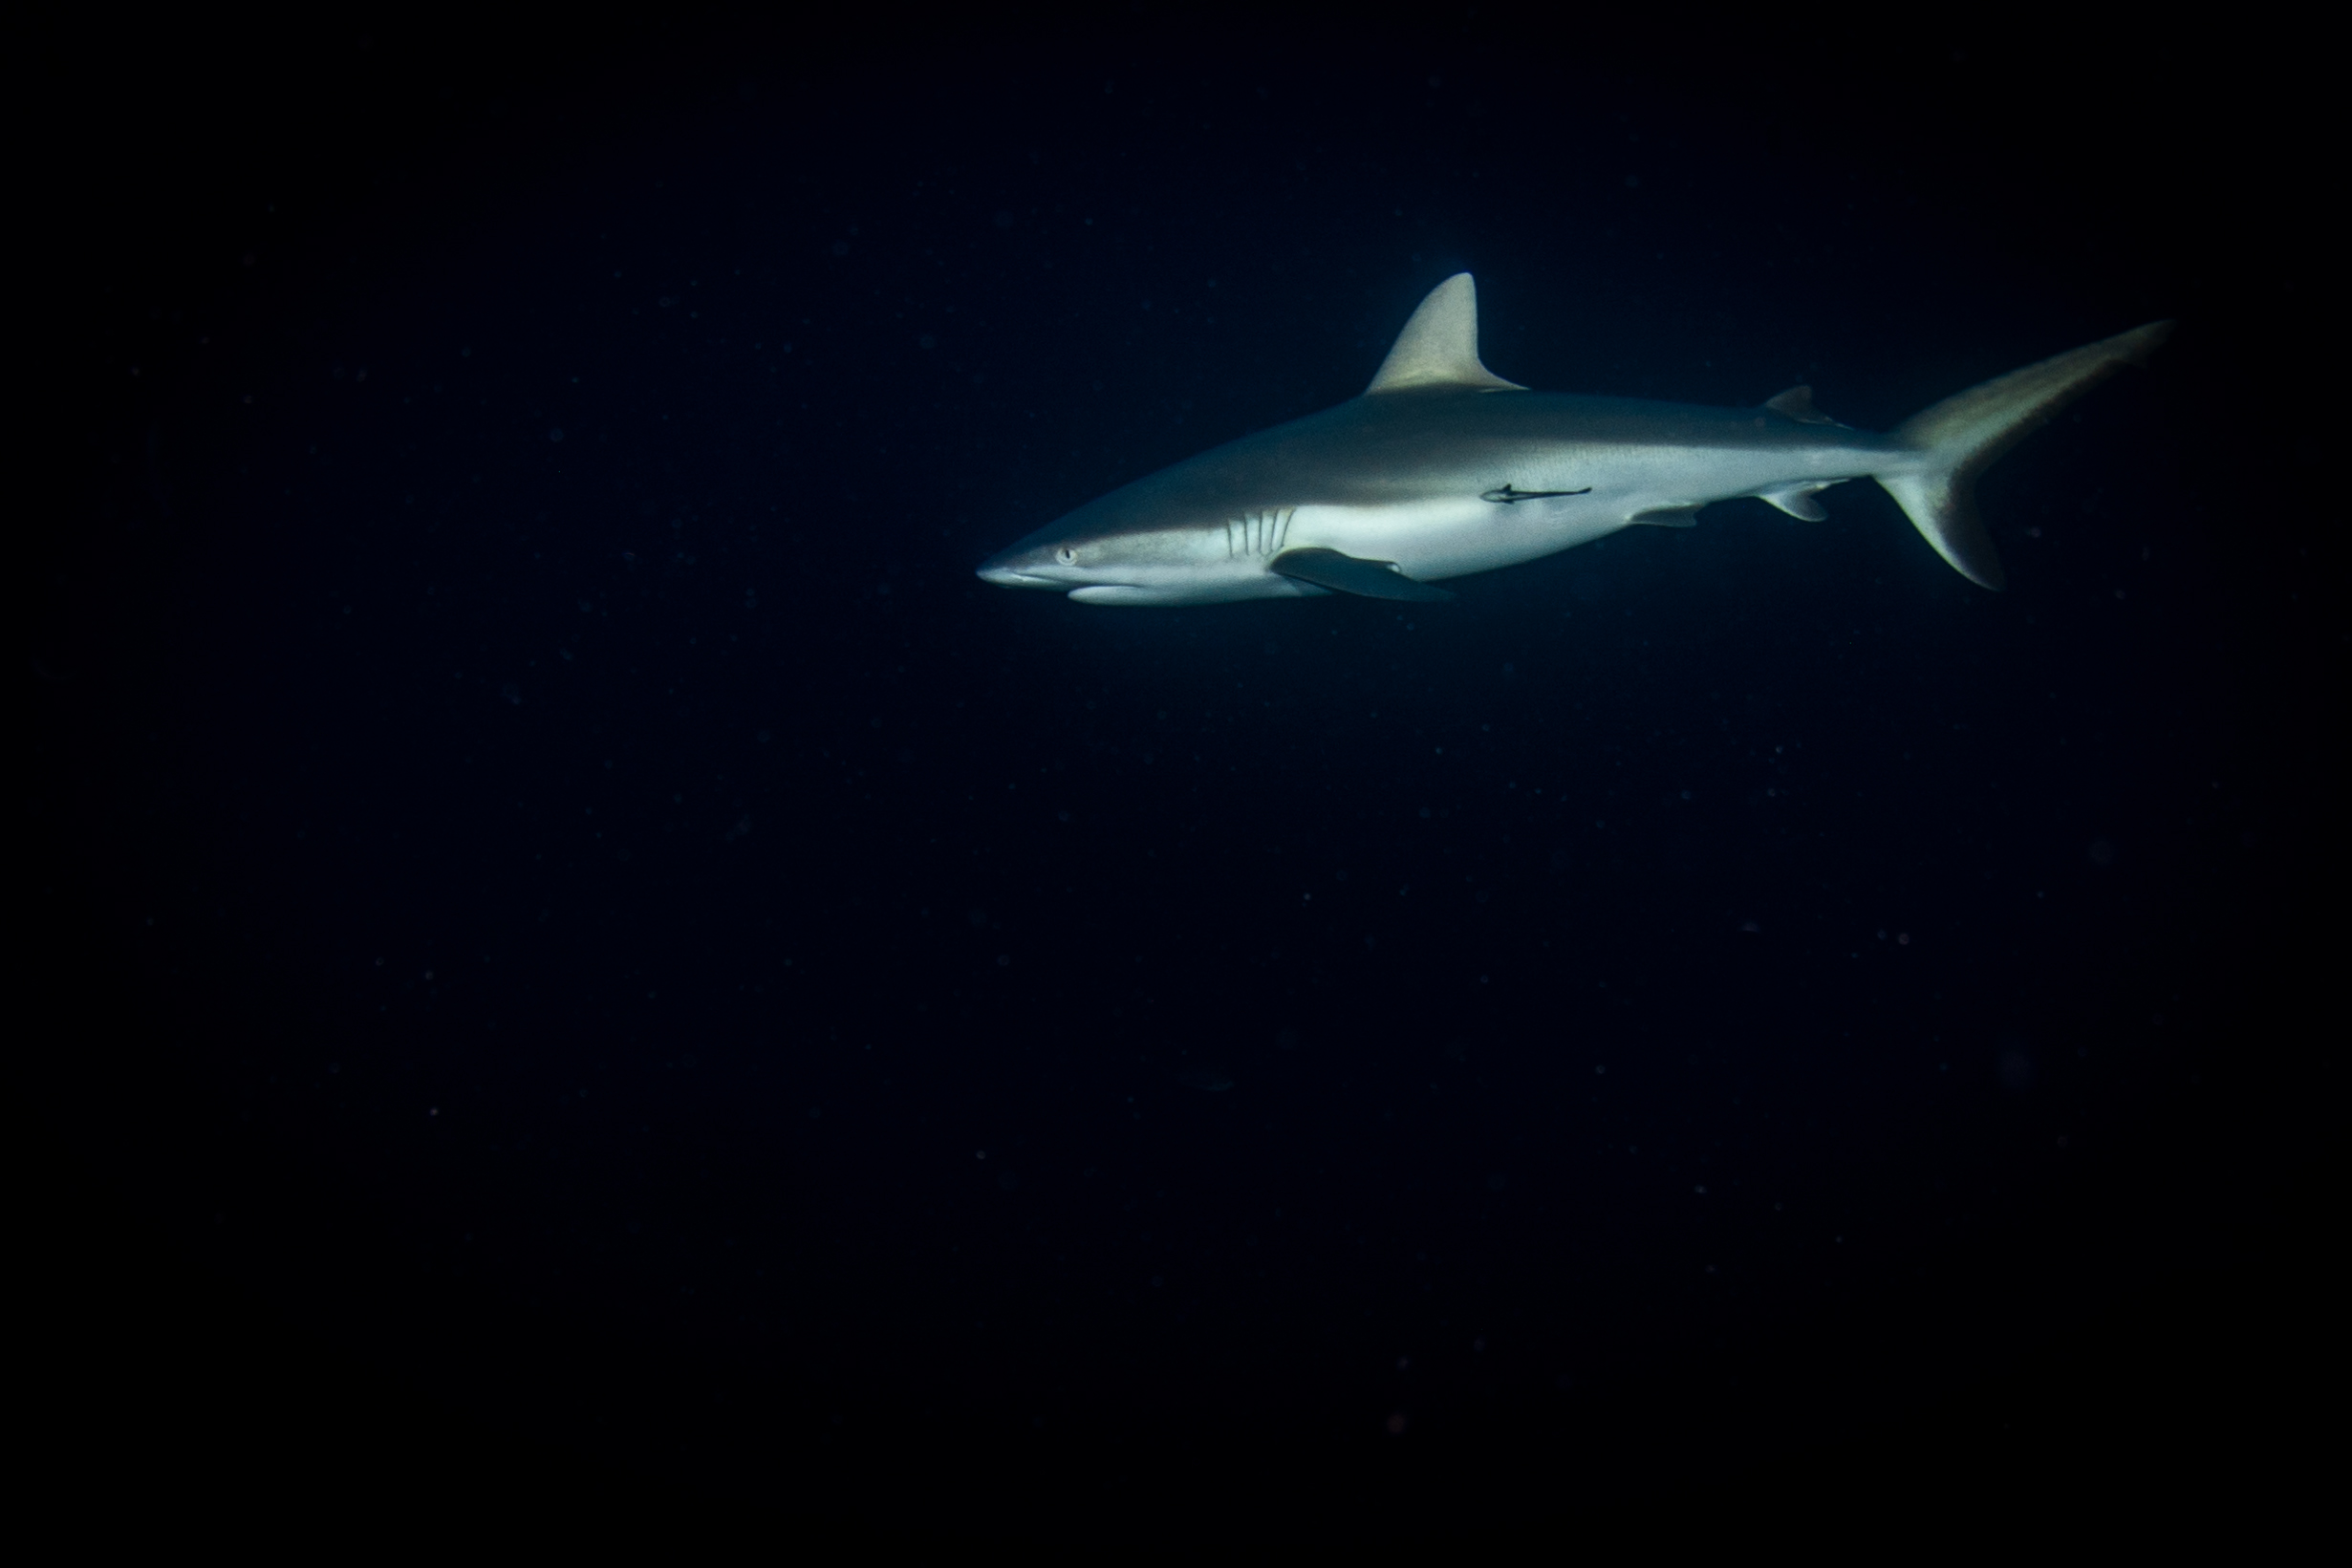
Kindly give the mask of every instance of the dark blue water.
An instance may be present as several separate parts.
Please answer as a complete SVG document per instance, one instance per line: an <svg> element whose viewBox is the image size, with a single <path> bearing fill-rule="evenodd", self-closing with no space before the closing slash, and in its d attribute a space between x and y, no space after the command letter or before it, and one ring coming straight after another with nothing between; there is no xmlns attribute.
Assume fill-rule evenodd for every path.
<svg viewBox="0 0 2352 1568"><path fill-rule="evenodd" d="M1106 1497L1173 1529L1274 1501L1363 1523L1563 1517L1637 1500L1840 1483L1927 1498L2072 1488L2094 1453L2147 1479L2221 1462L2211 1438L2290 1357L2326 1069L2298 999L2334 915L2316 916L2333 591L2284 496L2307 437L2248 452L2253 356L2293 280L2250 300L2213 231L2276 218L2209 137L2111 93L2020 124L2075 63L1910 50L1899 78L1830 52L1799 102L1774 88L1804 51L1759 33L1676 68L1630 40L1558 81L1503 23L1467 20L1426 46L1262 41L1240 59L1176 21L1106 36L968 37L931 52L755 37L479 54L356 35L274 87L248 62L246 97L180 147L154 124L123 140L134 216L97 220L74 297L97 336L74 363L71 537L51 542L32 655L53 931L45 1207L69 1263L59 1307L134 1410L120 1463L184 1478L250 1464L311 1494L739 1500L943 1530L1068 1523ZM1866 483L1805 525L1748 501L1479 579L1437 608L1342 600L1111 612L976 582L983 555L1129 478L1357 393L1421 293L1458 268L1478 274L1486 362L1537 388L1749 405L1793 383L1869 429L2027 361L2166 315L2178 339L2002 460L1980 492L2012 588L1972 589Z"/></svg>

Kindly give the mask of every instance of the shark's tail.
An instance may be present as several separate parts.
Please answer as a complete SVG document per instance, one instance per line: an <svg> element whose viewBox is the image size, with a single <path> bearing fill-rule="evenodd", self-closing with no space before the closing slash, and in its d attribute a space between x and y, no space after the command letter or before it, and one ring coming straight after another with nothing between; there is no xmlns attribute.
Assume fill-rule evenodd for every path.
<svg viewBox="0 0 2352 1568"><path fill-rule="evenodd" d="M1898 503L1927 541L1964 576L1984 588L1999 590L2006 579L1996 551L1976 512L1972 495L1975 477L2009 447L2120 366L2144 362L2169 335L2173 323L2161 320L2056 356L1998 377L1935 404L1898 426L1892 435L1919 454L1915 463L1874 475Z"/></svg>

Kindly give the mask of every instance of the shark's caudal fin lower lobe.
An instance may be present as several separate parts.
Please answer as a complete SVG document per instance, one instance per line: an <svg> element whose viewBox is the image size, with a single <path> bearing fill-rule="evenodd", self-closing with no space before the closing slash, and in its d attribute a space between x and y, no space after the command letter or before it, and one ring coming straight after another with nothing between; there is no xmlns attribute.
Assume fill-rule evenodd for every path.
<svg viewBox="0 0 2352 1568"><path fill-rule="evenodd" d="M2173 323L2162 320L2061 354L1996 378L1937 403L1898 426L1892 435L1922 454L1916 464L1873 476L1896 500L1923 536L1956 569L1981 587L1998 590L2006 581L1998 555L1974 508L1973 492L1975 477L2013 444L2122 365L2143 363L2170 333Z"/></svg>

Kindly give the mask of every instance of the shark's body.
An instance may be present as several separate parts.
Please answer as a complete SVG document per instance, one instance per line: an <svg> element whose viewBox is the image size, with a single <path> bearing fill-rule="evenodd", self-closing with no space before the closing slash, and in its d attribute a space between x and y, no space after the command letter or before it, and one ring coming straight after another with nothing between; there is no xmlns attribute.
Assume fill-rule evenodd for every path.
<svg viewBox="0 0 2352 1568"><path fill-rule="evenodd" d="M1749 410L1531 392L1496 377L1478 360L1475 290L1467 273L1436 288L1411 319L1367 393L1346 404L1218 447L1103 496L991 558L979 575L1003 585L1061 589L1084 603L1170 605L1345 592L1400 600L1449 597L1430 582L1526 562L1641 523L1687 526L1697 508L1715 500L1758 496L1802 519L1825 516L1816 493L1855 477L1876 478L1950 564L1982 586L2000 587L1999 560L1968 501L1969 481L2008 444L2117 366L2145 358L2170 330L2159 322L2042 362L1946 400L1884 436L1852 430L1818 413L1802 386Z"/></svg>

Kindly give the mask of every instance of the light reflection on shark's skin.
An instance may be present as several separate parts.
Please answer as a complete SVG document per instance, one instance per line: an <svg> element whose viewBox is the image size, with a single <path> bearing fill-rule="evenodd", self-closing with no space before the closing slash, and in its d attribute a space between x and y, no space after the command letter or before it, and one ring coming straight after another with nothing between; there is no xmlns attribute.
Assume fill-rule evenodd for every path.
<svg viewBox="0 0 2352 1568"><path fill-rule="evenodd" d="M1341 406L1228 443L1109 493L991 557L978 574L1001 586L1055 589L1081 602L1111 605L1177 605L1341 592L1398 601L1450 598L1432 582L1533 560L1637 524L1684 526L1710 502L1755 496L1802 520L1825 518L1819 492L1858 477L1877 480L1943 558L1975 584L1999 589L2003 569L1970 499L1975 475L2012 443L2119 366L2141 362L2169 334L2170 322L2152 323L2019 370L1941 401L1884 436L1851 429L1818 412L1802 385L1746 410L1532 392L1496 376L1479 362L1475 285L1463 272L1434 289L1409 321L1365 394Z"/></svg>

